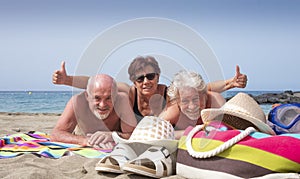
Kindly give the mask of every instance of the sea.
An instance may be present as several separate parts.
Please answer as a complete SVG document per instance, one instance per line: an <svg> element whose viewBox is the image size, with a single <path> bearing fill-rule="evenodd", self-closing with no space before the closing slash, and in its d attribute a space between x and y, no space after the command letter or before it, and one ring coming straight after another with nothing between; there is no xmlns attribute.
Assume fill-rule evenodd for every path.
<svg viewBox="0 0 300 179"><path fill-rule="evenodd" d="M52 113L61 114L70 98L74 95L79 93L82 91L0 91L0 112L17 113ZM221 94L226 98L236 95L239 92L243 92L254 96L266 93L279 93L283 91L227 91ZM262 104L261 107L267 115L271 109L271 104Z"/></svg>

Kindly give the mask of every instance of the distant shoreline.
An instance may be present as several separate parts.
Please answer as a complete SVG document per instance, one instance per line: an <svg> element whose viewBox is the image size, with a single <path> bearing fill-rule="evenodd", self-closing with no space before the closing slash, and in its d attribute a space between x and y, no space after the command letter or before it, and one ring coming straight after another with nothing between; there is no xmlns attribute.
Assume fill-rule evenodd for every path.
<svg viewBox="0 0 300 179"><path fill-rule="evenodd" d="M29 116L59 116L62 114L60 113L42 113L44 112L38 113L22 112L0 112L0 115L16 116L22 116L20 115Z"/></svg>

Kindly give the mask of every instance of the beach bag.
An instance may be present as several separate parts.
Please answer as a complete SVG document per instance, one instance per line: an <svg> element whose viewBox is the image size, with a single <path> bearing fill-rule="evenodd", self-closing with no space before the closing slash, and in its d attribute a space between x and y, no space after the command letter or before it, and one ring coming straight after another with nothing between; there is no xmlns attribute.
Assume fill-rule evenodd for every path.
<svg viewBox="0 0 300 179"><path fill-rule="evenodd" d="M288 104L282 104L274 108L269 112L268 116L268 120L269 124L276 134L293 133L300 133L300 104L298 103L292 103Z"/></svg>
<svg viewBox="0 0 300 179"><path fill-rule="evenodd" d="M208 126L204 128L202 124L195 127L188 127L179 141L176 165L176 169L177 175L188 178L262 178L299 178L300 166L300 134L284 134L275 136L264 133L258 132L252 126L244 130L229 130L226 128L222 127L218 129L214 128L210 131Z"/></svg>

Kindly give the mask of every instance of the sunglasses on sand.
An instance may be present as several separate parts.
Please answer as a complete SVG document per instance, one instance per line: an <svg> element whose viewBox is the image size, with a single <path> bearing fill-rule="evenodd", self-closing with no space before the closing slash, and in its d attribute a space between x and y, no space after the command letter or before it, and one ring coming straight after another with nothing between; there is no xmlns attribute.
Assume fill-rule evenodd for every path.
<svg viewBox="0 0 300 179"><path fill-rule="evenodd" d="M135 81L139 83L143 82L146 77L148 80L153 80L157 74L158 73L148 73L148 74L137 77Z"/></svg>

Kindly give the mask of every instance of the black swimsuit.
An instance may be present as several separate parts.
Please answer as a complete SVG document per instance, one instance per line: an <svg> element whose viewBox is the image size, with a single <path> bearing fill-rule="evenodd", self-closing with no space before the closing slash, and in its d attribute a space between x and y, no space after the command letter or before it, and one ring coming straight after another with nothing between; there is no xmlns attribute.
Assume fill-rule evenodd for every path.
<svg viewBox="0 0 300 179"><path fill-rule="evenodd" d="M143 117L144 117L140 112L138 108L137 97L137 89L135 89L135 99L133 109L134 112L138 123L139 122L140 122ZM162 108L164 108L166 104L166 102L167 88L166 86L164 93L164 98Z"/></svg>

